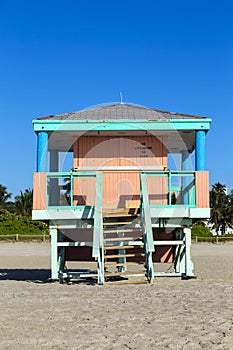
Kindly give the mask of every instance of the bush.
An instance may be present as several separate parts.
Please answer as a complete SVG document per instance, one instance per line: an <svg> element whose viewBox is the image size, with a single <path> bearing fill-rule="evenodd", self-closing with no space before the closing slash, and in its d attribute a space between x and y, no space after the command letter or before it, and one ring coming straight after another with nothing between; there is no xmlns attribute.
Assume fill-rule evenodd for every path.
<svg viewBox="0 0 233 350"><path fill-rule="evenodd" d="M47 225L45 223L37 221L33 221L30 217L15 215L17 214L0 214L0 235L17 235L15 234L24 235L34 235L49 234L49 230Z"/></svg>
<svg viewBox="0 0 233 350"><path fill-rule="evenodd" d="M210 231L206 226L200 225L193 225L191 232L191 236L192 238L199 237L212 237L212 233Z"/></svg>

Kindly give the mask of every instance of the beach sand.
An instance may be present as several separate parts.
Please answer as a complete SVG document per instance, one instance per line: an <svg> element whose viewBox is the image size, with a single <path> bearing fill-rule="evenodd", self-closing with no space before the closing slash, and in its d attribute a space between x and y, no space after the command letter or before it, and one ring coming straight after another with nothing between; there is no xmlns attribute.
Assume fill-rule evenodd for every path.
<svg viewBox="0 0 233 350"><path fill-rule="evenodd" d="M71 285L46 282L50 272L50 256L49 243L0 243L0 349L104 349L108 350L115 349L193 349L233 349L233 245L196 244L192 246L193 258L197 279L183 280L179 278L156 278L153 285L121 285L101 286L81 283Z"/></svg>

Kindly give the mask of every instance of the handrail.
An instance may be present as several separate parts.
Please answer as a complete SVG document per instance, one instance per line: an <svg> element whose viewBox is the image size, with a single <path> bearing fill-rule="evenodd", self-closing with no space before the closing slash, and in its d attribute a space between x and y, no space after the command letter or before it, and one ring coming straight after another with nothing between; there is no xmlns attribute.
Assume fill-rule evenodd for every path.
<svg viewBox="0 0 233 350"><path fill-rule="evenodd" d="M140 175L140 185L141 207L141 214L142 226L142 230L144 241L146 259L147 277L151 284L153 282L154 274L153 263L152 254L155 250L154 245L153 232L152 228L150 210L148 192L147 186L146 175L142 173Z"/></svg>
<svg viewBox="0 0 233 350"><path fill-rule="evenodd" d="M99 249L103 247L103 227L102 206L102 173L96 173L96 187L95 200L94 221L93 240L93 244L92 255L94 258L98 258L99 254Z"/></svg>
<svg viewBox="0 0 233 350"><path fill-rule="evenodd" d="M104 284L104 253L103 248L104 250L103 228L103 222L102 205L102 201L103 179L103 175L101 172L97 172L96 175L96 187L95 200L94 219L93 238L92 257L94 257L98 262L98 283L100 284Z"/></svg>
<svg viewBox="0 0 233 350"><path fill-rule="evenodd" d="M153 232L151 223L151 219L149 202L148 191L147 187L146 176L145 174L141 174L141 195L142 209L143 217L145 225L145 231L147 248L148 252L153 252L155 251L154 247L153 238Z"/></svg>

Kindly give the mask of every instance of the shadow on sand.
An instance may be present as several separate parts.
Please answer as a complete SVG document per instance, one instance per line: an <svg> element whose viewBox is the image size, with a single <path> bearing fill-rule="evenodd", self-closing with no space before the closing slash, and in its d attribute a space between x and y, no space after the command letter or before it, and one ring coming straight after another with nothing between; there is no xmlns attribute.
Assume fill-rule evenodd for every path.
<svg viewBox="0 0 233 350"><path fill-rule="evenodd" d="M37 283L39 284L44 283L48 283L57 282L59 281L55 280L54 281L50 279L51 274L51 270L49 269L0 269L0 282L4 280L23 281ZM96 285L96 279L90 278L86 278L77 280L70 282L69 280L65 279L59 283L66 284L79 284ZM78 271L84 273L90 272L90 270L84 269Z"/></svg>
<svg viewBox="0 0 233 350"><path fill-rule="evenodd" d="M6 280L25 281L39 283L44 283L48 282L50 275L51 271L48 269L0 269L0 281L2 280Z"/></svg>

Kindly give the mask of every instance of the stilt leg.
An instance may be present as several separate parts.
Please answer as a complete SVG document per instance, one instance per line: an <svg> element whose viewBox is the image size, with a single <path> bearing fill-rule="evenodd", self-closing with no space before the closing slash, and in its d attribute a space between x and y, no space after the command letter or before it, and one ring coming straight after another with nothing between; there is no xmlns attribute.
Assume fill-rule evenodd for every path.
<svg viewBox="0 0 233 350"><path fill-rule="evenodd" d="M54 280L58 280L58 270L59 272L58 258L57 239L57 228L53 226L50 226L51 245L51 279Z"/></svg>

